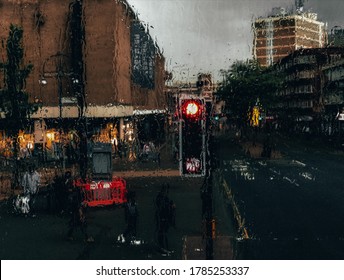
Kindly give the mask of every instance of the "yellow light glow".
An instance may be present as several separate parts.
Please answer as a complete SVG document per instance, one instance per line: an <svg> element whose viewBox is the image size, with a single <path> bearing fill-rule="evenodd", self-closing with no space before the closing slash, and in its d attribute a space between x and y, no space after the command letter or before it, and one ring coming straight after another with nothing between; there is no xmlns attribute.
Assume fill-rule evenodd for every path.
<svg viewBox="0 0 344 280"><path fill-rule="evenodd" d="M46 135L49 140L54 140L54 133L52 132L48 132Z"/></svg>
<svg viewBox="0 0 344 280"><path fill-rule="evenodd" d="M27 143L27 148L32 150L34 146L33 145L33 141L32 143L31 141Z"/></svg>

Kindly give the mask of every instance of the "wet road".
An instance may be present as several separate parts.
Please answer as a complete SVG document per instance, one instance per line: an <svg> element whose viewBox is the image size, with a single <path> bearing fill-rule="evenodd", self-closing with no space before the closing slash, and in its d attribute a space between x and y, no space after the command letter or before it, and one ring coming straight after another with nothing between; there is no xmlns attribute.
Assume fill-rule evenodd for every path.
<svg viewBox="0 0 344 280"><path fill-rule="evenodd" d="M10 213L4 202L0 203L0 259L15 260L19 259L40 260L67 260L71 259L92 260L109 260L116 259L120 260L153 259L182 259L183 240L184 236L201 236L202 232L201 223L201 211L200 186L202 182L196 178L186 179L178 177L145 177L127 178L127 186L129 190L136 192L139 214L137 239L144 242L136 246L118 243L116 238L123 233L126 227L123 207L117 206L98 207L88 208L86 213L88 224L88 234L95 238L93 243L86 243L81 232L77 229L74 235L75 240L67 241L67 235L69 215L64 214L48 213L44 211L38 211L36 218L20 216ZM154 215L154 200L164 183L170 184L169 197L177 204L177 228L170 227L168 234L169 248L174 251L170 255L162 254L157 244L157 238Z"/></svg>
<svg viewBox="0 0 344 280"><path fill-rule="evenodd" d="M234 193L236 202L245 221L246 227L250 236L250 240L244 242L241 258L248 259L344 259L344 162L342 154L335 154L321 148L307 148L303 145L284 141L278 145L284 155L281 159L272 160L252 159L245 156L240 148L229 140L220 142L219 150L221 150L220 161L224 178Z"/></svg>
<svg viewBox="0 0 344 280"><path fill-rule="evenodd" d="M344 165L343 154L334 154L322 148L311 148L292 142L284 141L277 146L284 156L280 159L272 160L252 159L247 157L241 148L229 138L220 138L216 145L220 173L234 193L234 197L245 223L250 239L242 241L237 247L241 249L237 258L244 259L344 259ZM160 172L154 172L155 176L144 174L140 177L127 177L128 188L136 191L140 214L139 237L145 241L144 245L127 247L116 242L118 235L122 233L125 227L123 209L119 207L92 209L88 210L89 232L95 239L94 243L86 244L79 233L74 242L68 242L65 237L67 229L68 217L43 213L38 213L37 218L24 218L7 213L2 203L0 207L0 259L182 259L183 236L202 236L200 187L203 181L194 178L184 179L169 173L167 177L160 176ZM162 183L170 183L170 196L177 204L177 228L169 231L170 245L174 252L171 256L164 256L157 251L154 221L154 199L161 187ZM214 212L217 222L217 233L230 236L234 233L231 223L231 214L227 202L214 192Z"/></svg>

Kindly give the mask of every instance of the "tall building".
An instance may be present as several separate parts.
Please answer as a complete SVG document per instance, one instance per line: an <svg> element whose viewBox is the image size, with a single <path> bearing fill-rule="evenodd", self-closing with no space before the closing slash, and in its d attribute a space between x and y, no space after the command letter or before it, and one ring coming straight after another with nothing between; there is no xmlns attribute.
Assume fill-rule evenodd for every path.
<svg viewBox="0 0 344 280"><path fill-rule="evenodd" d="M253 52L254 58L258 61L261 66L267 67L279 61L284 57L296 50L304 48L321 48L327 45L327 39L326 24L317 20L317 14L314 13L304 12L302 7L299 3L295 12L291 13L282 8L274 8L268 17L261 18L257 18L253 25L254 38L253 47Z"/></svg>

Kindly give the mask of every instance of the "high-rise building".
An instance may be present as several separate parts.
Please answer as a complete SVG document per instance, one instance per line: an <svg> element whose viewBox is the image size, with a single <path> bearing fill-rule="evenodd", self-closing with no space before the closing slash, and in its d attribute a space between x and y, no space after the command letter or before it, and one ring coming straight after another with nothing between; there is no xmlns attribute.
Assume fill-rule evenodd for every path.
<svg viewBox="0 0 344 280"><path fill-rule="evenodd" d="M327 45L327 40L326 23L317 20L317 14L307 12L303 12L303 7L298 4L296 11L291 13L282 8L274 8L269 16L262 18L257 18L253 25L254 38L253 47L253 52L254 58L258 61L261 66L269 66L279 61L284 57L296 50L304 48L321 48Z"/></svg>

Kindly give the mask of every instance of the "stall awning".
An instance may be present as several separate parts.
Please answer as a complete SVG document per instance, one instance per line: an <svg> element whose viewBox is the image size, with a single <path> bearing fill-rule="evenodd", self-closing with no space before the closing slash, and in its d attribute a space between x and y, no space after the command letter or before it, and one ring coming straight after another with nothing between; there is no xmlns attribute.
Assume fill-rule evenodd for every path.
<svg viewBox="0 0 344 280"><path fill-rule="evenodd" d="M118 105L116 106L88 106L85 111L85 117L94 118L107 118L122 117L133 116L133 106ZM57 106L44 106L38 110L38 111L31 115L31 118L35 119L46 118L60 118L60 108ZM78 111L78 106L62 106L62 118L79 118Z"/></svg>
<svg viewBox="0 0 344 280"><path fill-rule="evenodd" d="M133 115L143 115L160 114L165 114L166 112L166 110L164 109L160 109L144 110L145 109L141 110L136 109L133 111Z"/></svg>

